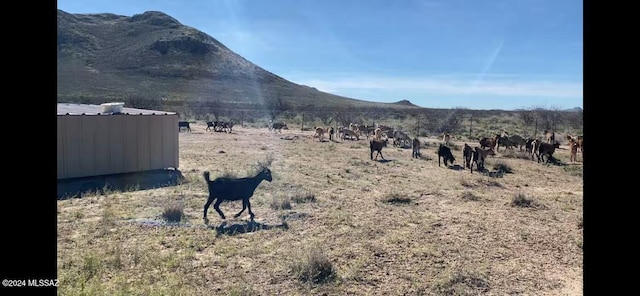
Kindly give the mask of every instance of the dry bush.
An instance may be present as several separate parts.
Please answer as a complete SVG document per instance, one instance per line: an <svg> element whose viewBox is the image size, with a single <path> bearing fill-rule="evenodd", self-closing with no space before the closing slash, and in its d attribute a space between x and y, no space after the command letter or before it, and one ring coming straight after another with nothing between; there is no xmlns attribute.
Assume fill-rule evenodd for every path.
<svg viewBox="0 0 640 296"><path fill-rule="evenodd" d="M291 265L291 270L298 280L305 282L305 283L320 284L332 281L336 278L337 272L334 266L325 254L317 247L312 247L311 249L299 255Z"/></svg>
<svg viewBox="0 0 640 296"><path fill-rule="evenodd" d="M383 202L393 204L408 204L412 202L412 199L408 197L403 196L397 193L392 193L385 196L382 200Z"/></svg>
<svg viewBox="0 0 640 296"><path fill-rule="evenodd" d="M176 223L181 221L184 216L184 213L183 206L178 204L171 204L173 205L166 206L162 214L162 218L167 222Z"/></svg>
<svg viewBox="0 0 640 296"><path fill-rule="evenodd" d="M456 272L441 282L437 283L434 288L438 295L479 295L484 294L490 290L489 282L482 276L474 273L468 273Z"/></svg>
<svg viewBox="0 0 640 296"><path fill-rule="evenodd" d="M317 198L316 200L315 194L309 191L303 191L305 192L298 193L292 196L291 195L291 200L296 203L316 202Z"/></svg>
<svg viewBox="0 0 640 296"><path fill-rule="evenodd" d="M291 199L285 196L281 196L281 197L274 196L270 206L272 209L277 210L282 209L287 210L292 208L291 203Z"/></svg>
<svg viewBox="0 0 640 296"><path fill-rule="evenodd" d="M468 191L464 191L460 196L461 199L465 200L476 201L480 199L479 197L472 192Z"/></svg>
<svg viewBox="0 0 640 296"><path fill-rule="evenodd" d="M501 173L512 173L513 171L510 166L508 166L505 162L501 161L497 160L499 161L495 161L492 166L493 170L494 170Z"/></svg>
<svg viewBox="0 0 640 296"><path fill-rule="evenodd" d="M522 207L531 207L535 204L533 204L533 200L529 198L524 194L522 193L518 193L513 197L512 204L513 206Z"/></svg>
<svg viewBox="0 0 640 296"><path fill-rule="evenodd" d="M502 152L502 156L505 158L510 158L523 159L530 160L531 158L531 154L525 151L521 151L513 149L507 149L506 151Z"/></svg>

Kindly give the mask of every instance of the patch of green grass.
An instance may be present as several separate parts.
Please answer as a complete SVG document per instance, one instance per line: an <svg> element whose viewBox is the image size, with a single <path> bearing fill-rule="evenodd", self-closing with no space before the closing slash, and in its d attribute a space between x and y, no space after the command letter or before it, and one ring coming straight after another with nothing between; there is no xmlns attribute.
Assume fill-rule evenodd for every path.
<svg viewBox="0 0 640 296"><path fill-rule="evenodd" d="M337 275L337 270L327 256L317 247L311 247L309 250L305 251L297 256L291 265L291 270L295 277L302 282L314 284L320 284L330 282L336 279Z"/></svg>

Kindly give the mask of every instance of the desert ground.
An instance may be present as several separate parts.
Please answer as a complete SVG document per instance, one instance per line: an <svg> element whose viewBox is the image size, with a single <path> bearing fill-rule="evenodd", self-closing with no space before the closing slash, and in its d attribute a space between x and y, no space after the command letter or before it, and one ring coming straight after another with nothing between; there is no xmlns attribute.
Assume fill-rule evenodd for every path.
<svg viewBox="0 0 640 296"><path fill-rule="evenodd" d="M58 294L64 295L583 295L583 194L582 155L578 154L579 162L570 162L566 143L554 155L558 161L548 165L529 160L522 152L500 150L486 161L486 173L462 168L462 148L466 140L453 137L452 151L456 159L453 166L438 165L437 149L440 138L420 138L422 158L411 158L411 150L389 146L382 149L385 161L370 160L369 140L320 141L312 137L313 132L290 129L277 134L265 128L235 127L232 133L208 132L204 124L193 124L192 131L179 133L179 169L184 178L179 185L143 190L88 192L74 198L58 200ZM227 217L223 221L211 206L208 212L208 225L203 219L203 207L209 194L202 173L209 170L213 179L222 175L242 177L255 175L256 165L268 163L273 175L272 182L262 181L250 201L256 218L251 222L247 210L239 218L232 218L243 207L240 201L222 203L221 208ZM179 223L164 222L163 215L173 210L183 214ZM474 148L478 142L467 141Z"/></svg>

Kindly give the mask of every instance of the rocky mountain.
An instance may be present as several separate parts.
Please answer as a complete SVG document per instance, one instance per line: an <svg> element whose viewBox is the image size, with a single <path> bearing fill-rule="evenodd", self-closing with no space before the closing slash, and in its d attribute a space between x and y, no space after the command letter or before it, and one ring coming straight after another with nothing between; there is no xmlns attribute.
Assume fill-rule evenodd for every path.
<svg viewBox="0 0 640 296"><path fill-rule="evenodd" d="M214 101L219 105L241 105L248 108L279 100L293 106L331 107L416 108L411 104L396 104L368 102L326 93L309 86L295 84L252 63L234 52L212 37L194 28L184 25L165 13L150 11L128 17L109 13L95 14L71 14L58 9L57 48L57 82L59 102L82 102L101 103L107 101L134 101L146 104L180 104L197 102L204 104Z"/></svg>

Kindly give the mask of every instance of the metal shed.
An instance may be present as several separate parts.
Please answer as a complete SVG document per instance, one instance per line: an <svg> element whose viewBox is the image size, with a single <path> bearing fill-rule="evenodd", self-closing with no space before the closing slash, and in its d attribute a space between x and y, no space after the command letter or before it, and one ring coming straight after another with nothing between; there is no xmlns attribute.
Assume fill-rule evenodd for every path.
<svg viewBox="0 0 640 296"><path fill-rule="evenodd" d="M136 172L172 168L177 169L179 164L178 143L178 115L173 112L151 110L123 107L123 103L108 103L100 105L57 103L57 180L62 179Z"/></svg>

